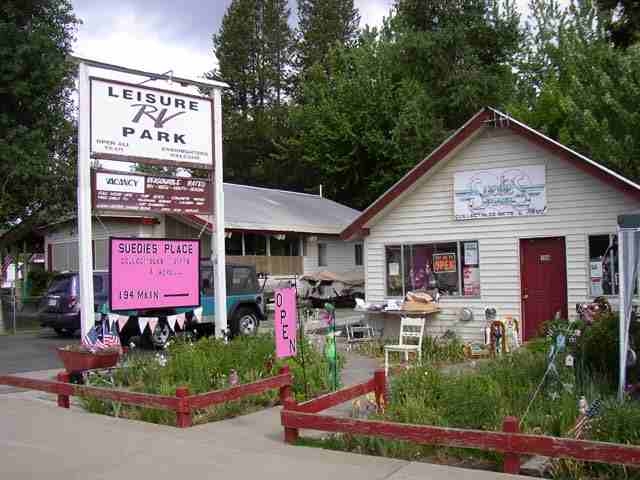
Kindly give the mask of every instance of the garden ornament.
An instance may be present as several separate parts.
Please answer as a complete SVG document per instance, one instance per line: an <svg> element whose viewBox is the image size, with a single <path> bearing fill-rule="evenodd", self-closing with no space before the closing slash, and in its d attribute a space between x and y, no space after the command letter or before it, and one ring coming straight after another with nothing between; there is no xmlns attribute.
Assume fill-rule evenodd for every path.
<svg viewBox="0 0 640 480"><path fill-rule="evenodd" d="M231 369L228 379L229 385L231 387L235 386L239 384L239 377L235 369Z"/></svg>
<svg viewBox="0 0 640 480"><path fill-rule="evenodd" d="M331 378L334 390L336 390L338 385L337 372L337 355L336 340L335 317L335 307L330 303L325 303L324 307L325 311L329 318L329 324L328 322L329 332L326 337L325 348L324 353L329 363Z"/></svg>

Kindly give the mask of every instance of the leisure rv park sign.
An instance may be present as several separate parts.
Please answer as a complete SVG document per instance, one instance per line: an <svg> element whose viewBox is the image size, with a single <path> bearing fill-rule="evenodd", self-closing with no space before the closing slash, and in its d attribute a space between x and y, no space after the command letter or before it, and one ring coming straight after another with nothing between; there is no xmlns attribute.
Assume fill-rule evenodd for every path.
<svg viewBox="0 0 640 480"><path fill-rule="evenodd" d="M123 83L117 81L91 78L91 149L93 158L99 158L150 163L178 164L208 169L213 168L212 123L212 99Z"/></svg>

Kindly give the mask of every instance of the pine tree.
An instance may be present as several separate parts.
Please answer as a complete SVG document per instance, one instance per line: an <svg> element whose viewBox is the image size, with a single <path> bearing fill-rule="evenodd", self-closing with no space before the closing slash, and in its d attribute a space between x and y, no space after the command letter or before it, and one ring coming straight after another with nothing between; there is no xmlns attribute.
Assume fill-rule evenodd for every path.
<svg viewBox="0 0 640 480"><path fill-rule="evenodd" d="M268 184L270 179L264 172L269 168L269 163L276 144L283 133L287 100L290 94L293 46L293 34L288 22L290 11L285 0L232 0L224 16L220 30L213 38L215 52L219 62L218 71L209 75L218 77L230 84L230 89L224 93L224 120L225 175L227 179L240 183L255 184Z"/></svg>
<svg viewBox="0 0 640 480"><path fill-rule="evenodd" d="M354 0L298 0L298 25L299 31L298 54L298 62L301 70L305 71L317 63L323 63L330 49L334 44L347 45L351 44L357 39L360 17L358 9L354 7Z"/></svg>

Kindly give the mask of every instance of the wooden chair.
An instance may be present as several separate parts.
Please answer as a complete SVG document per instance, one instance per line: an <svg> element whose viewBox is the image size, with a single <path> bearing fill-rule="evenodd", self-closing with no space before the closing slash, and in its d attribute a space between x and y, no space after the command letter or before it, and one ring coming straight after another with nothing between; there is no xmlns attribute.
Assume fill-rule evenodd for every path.
<svg viewBox="0 0 640 480"><path fill-rule="evenodd" d="M420 318L402 317L400 327L399 344L395 345L385 345L384 349L385 353L385 371L388 376L389 364L389 352L397 352L404 353L405 360L408 364L410 352L415 352L418 359L418 363L421 363L421 350L425 324L425 318ZM415 343L406 343L407 339Z"/></svg>

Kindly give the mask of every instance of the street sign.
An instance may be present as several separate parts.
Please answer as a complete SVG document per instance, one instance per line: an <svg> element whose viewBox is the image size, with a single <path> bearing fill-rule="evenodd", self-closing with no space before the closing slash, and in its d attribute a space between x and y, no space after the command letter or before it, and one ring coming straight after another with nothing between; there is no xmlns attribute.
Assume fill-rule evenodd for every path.
<svg viewBox="0 0 640 480"><path fill-rule="evenodd" d="M129 211L183 214L204 214L208 215L212 213L212 201L211 182L206 179L187 177L166 177L148 176L140 174L119 173L100 171L92 171L92 196L93 208L98 209L124 210Z"/></svg>
<svg viewBox="0 0 640 480"><path fill-rule="evenodd" d="M197 96L116 81L97 78L91 78L91 125L91 153L93 158L166 165L170 164L187 167L213 169L212 116L212 99Z"/></svg>
<svg viewBox="0 0 640 480"><path fill-rule="evenodd" d="M283 288L275 291L275 307L274 326L276 342L276 354L278 358L285 358L297 355L297 301L295 288Z"/></svg>
<svg viewBox="0 0 640 480"><path fill-rule="evenodd" d="M132 310L141 310L182 307L198 307L200 303L199 290L199 252L199 239L163 239L121 238L111 237L109 262L110 276L110 310L114 312Z"/></svg>

